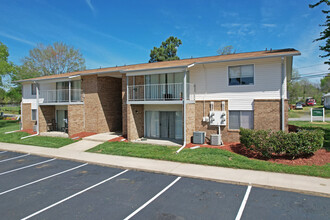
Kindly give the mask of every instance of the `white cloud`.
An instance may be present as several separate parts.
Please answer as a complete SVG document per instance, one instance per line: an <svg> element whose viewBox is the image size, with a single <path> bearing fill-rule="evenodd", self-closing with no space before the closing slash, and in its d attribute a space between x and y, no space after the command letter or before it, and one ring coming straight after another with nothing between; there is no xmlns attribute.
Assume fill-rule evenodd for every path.
<svg viewBox="0 0 330 220"><path fill-rule="evenodd" d="M86 3L91 10L94 15L96 12L96 11L93 5L92 4L91 0L85 0Z"/></svg>
<svg viewBox="0 0 330 220"><path fill-rule="evenodd" d="M278 26L275 24L267 23L263 23L262 26L264 27L273 28Z"/></svg>
<svg viewBox="0 0 330 220"><path fill-rule="evenodd" d="M34 46L36 46L36 44L28 40L20 38L20 37L15 36L2 32L0 32L0 35L7 38L20 42L26 44Z"/></svg>

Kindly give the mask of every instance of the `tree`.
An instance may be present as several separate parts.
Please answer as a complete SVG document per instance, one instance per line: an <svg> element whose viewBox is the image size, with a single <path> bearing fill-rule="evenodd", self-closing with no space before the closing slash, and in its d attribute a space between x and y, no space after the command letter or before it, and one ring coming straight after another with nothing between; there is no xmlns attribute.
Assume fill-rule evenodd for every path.
<svg viewBox="0 0 330 220"><path fill-rule="evenodd" d="M222 48L219 48L217 51L218 54L221 55L225 55L234 54L236 53L236 49L233 49L235 48L231 45L229 45Z"/></svg>
<svg viewBox="0 0 330 220"><path fill-rule="evenodd" d="M329 93L330 91L330 74L328 74L328 75L324 77L324 78L320 80L321 91L324 93Z"/></svg>
<svg viewBox="0 0 330 220"><path fill-rule="evenodd" d="M51 75L64 73L69 72L73 72L83 70L85 70L85 60L79 50L67 45L62 42L56 42L52 45L48 45L38 44L37 47L29 51L29 55L22 59L23 65L18 69L15 77L14 78L15 80L29 78L34 77Z"/></svg>
<svg viewBox="0 0 330 220"><path fill-rule="evenodd" d="M161 45L159 48L155 47L151 50L150 54L150 58L149 63L157 62L174 60L178 60L180 59L177 55L177 49L182 43L182 41L176 37L170 36L164 43L163 41Z"/></svg>
<svg viewBox="0 0 330 220"><path fill-rule="evenodd" d="M2 86L2 77L11 73L15 67L13 63L8 61L9 54L7 46L1 42L0 43L0 86Z"/></svg>
<svg viewBox="0 0 330 220"><path fill-rule="evenodd" d="M314 42L317 41L321 41L325 40L325 45L319 46L320 50L324 51L325 53L324 55L320 55L320 57L324 58L330 56L330 37L329 39L330 33L330 19L329 10L322 10L322 11L326 16L326 20L324 24L319 26L322 26L327 27L320 33L320 37L314 40ZM330 6L330 1L328 0L321 0L315 4L310 4L309 7L312 8L313 8L323 3L324 3L328 6ZM328 60L323 63L330 65L330 61L328 58Z"/></svg>

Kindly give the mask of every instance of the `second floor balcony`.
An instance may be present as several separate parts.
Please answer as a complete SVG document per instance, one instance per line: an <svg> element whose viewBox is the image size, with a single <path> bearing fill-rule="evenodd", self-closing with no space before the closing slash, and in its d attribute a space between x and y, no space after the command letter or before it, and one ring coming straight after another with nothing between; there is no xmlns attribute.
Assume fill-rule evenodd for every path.
<svg viewBox="0 0 330 220"><path fill-rule="evenodd" d="M41 103L73 103L82 102L82 90L80 89L59 89L55 90L40 90L39 94L39 98L41 101Z"/></svg>
<svg viewBox="0 0 330 220"><path fill-rule="evenodd" d="M146 101L144 102L161 101L172 101L179 102L183 100L184 92L184 87L183 83L169 83L165 84L151 84L137 85L133 85L127 86L127 102L139 102ZM186 101L195 101L195 85L191 83L186 83Z"/></svg>

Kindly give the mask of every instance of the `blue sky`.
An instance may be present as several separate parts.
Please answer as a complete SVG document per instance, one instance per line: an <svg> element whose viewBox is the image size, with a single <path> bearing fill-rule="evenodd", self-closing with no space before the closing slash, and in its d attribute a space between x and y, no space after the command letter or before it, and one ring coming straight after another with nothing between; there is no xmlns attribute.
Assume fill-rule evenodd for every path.
<svg viewBox="0 0 330 220"><path fill-rule="evenodd" d="M255 0L251 1L241 0L232 1L224 0L190 0L186 1L174 0L157 1L153 0L120 0L116 1L96 0L0 0L0 41L9 46L10 60L18 64L37 43L50 44L56 41L61 41L80 49L86 60L87 69L148 62L150 51L154 46L158 46L168 37L172 35L181 39L183 43L178 50L179 57L185 58L216 55L218 48L228 45L232 45L240 52L258 51L267 48L294 48L300 50L303 55L294 58L294 65L302 74L327 71L328 66L322 64L324 60L320 58L319 43L312 42L319 34L322 28L318 26L326 21L322 11L326 6L310 9L307 4L319 1L295 0ZM319 78L312 78L312 82L319 82Z"/></svg>

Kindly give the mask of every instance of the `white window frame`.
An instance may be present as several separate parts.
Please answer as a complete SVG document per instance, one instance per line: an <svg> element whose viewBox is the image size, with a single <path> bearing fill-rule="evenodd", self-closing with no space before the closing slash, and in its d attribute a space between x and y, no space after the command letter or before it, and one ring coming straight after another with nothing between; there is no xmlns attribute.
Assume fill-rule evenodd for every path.
<svg viewBox="0 0 330 220"><path fill-rule="evenodd" d="M31 109L31 119L32 121L36 121L37 120L36 116L37 118L37 109ZM33 117L33 111L35 111L35 120Z"/></svg>
<svg viewBox="0 0 330 220"><path fill-rule="evenodd" d="M253 125L252 129L254 129L254 110L228 110L228 129L231 130L239 130L241 127L241 118L242 112L252 112L253 120L252 126ZM238 129L234 128L230 128L230 120L229 122L230 118L230 113L231 111L240 112L240 121L239 119L240 123L240 128Z"/></svg>
<svg viewBox="0 0 330 220"><path fill-rule="evenodd" d="M240 64L242 65L237 65L227 66L227 86L232 87L230 86L238 87L253 86L255 85L255 64ZM229 69L231 67L235 67L248 66L251 65L253 66L253 84L244 84L234 85L230 85Z"/></svg>

